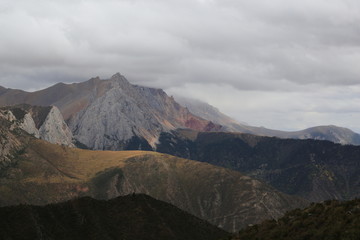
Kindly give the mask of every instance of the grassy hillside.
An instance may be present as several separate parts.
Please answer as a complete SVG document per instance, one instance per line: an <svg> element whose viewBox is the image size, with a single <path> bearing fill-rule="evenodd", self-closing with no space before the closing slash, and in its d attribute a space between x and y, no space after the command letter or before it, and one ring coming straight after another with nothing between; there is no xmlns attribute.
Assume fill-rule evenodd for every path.
<svg viewBox="0 0 360 240"><path fill-rule="evenodd" d="M21 144L21 151L12 159L11 164L0 170L0 205L3 206L21 203L42 204L64 201L75 197L90 196L100 199L108 199L133 193L145 193L157 199L168 202L190 213L227 230L234 232L249 224L259 222L265 219L280 217L287 210L306 205L305 201L283 194L260 182L238 172L204 163L193 161L155 152L133 151L124 151L118 152L85 150L56 145L36 139L21 131L17 131L16 138ZM9 136L11 131L7 131Z"/></svg>

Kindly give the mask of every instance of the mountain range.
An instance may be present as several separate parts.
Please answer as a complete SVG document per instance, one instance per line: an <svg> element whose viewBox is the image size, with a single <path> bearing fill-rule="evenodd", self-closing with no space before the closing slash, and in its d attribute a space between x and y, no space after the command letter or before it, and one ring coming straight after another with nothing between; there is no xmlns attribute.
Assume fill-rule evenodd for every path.
<svg viewBox="0 0 360 240"><path fill-rule="evenodd" d="M184 106L178 103L173 97L169 97L163 90L130 84L125 77L118 73L107 80L102 80L97 77L81 83L66 84L60 83L45 89L34 92L27 92L20 90L0 87L0 106L5 106L21 104L28 104L38 106L56 106L60 111L65 121L70 128L77 146L85 148L100 150L115 150L130 149L155 150L157 142L161 132L167 132L180 128L188 128L200 131L222 131L239 132L265 136L275 136L283 138L288 138L328 140L338 143L360 145L360 135L348 129L334 126L320 126L294 132L288 132L268 129L260 127L255 127L235 121L208 104L193 100L178 98Z"/></svg>
<svg viewBox="0 0 360 240"><path fill-rule="evenodd" d="M264 127L255 127L243 122L239 122L222 113L216 108L204 102L198 100L181 97L177 97L176 100L181 104L189 109L189 111L198 116L223 126L225 131L232 132L237 132L253 134L253 135L266 136L283 138L306 139L326 140L345 145L347 144L360 145L360 134L356 133L349 129L332 125L324 126L317 126L297 131L285 131L269 129Z"/></svg>
<svg viewBox="0 0 360 240"><path fill-rule="evenodd" d="M90 196L99 199L109 199L119 196L134 193L145 193L155 198L172 204L192 214L228 231L234 232L250 224L256 223L268 218L278 218L287 210L307 205L306 201L299 198L286 195L259 181L235 171L196 161L189 160L155 152L137 151L98 151L78 149L52 143L36 138L19 128L11 128L11 122L1 117L0 131L2 138L0 149L7 149L6 160L1 159L0 180L0 206L5 206L23 203L40 205L67 200L75 197Z"/></svg>
<svg viewBox="0 0 360 240"><path fill-rule="evenodd" d="M360 135L348 129L332 126L320 126L296 132L286 132L255 127L235 121L210 105L194 100L179 100L180 104L162 90L130 84L122 74L115 74L110 79L102 80L97 77L81 83L66 84L60 83L40 91L30 92L0 87L0 157L0 207L16 204L30 204L43 205L86 196L106 200L133 193L142 193L171 204L193 215L230 232L234 232L249 225L258 223L266 219L277 219L289 210L305 206L311 201L322 201L328 199L352 199L360 196L360 167L358 159L360 152Z"/></svg>
<svg viewBox="0 0 360 240"><path fill-rule="evenodd" d="M60 83L46 89L32 93L19 90L1 88L0 93L0 105L6 106L25 103L40 106L54 106L58 107L71 130L77 143L90 149L105 150L137 149L150 150L154 147L160 133L182 127L205 131L220 130L221 126L196 116L180 105L172 98L166 95L164 91L160 89L148 88L130 84L121 74L114 74L110 80L102 80L94 78L82 83L66 84Z"/></svg>

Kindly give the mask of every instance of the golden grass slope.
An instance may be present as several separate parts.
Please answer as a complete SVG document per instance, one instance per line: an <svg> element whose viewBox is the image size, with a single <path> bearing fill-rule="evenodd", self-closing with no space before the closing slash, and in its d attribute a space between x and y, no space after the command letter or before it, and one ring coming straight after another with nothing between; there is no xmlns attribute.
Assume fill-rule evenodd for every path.
<svg viewBox="0 0 360 240"><path fill-rule="evenodd" d="M20 131L19 138L23 145L24 149L11 166L0 172L0 206L23 203L40 204L63 201L71 198L83 196L90 196L102 199L107 199L135 192L148 194L153 197L170 203L192 214L210 222L229 231L236 231L249 224L256 223L264 219L280 217L286 210L304 205L304 201L285 195L258 181L234 171L204 163L193 161L155 152L135 151L96 151L84 150L57 145L33 138Z"/></svg>

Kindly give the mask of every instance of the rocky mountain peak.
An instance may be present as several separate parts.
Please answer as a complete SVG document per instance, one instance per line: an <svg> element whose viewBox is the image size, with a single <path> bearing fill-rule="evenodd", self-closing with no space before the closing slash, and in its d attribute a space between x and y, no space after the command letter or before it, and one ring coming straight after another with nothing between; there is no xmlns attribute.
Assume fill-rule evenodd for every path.
<svg viewBox="0 0 360 240"><path fill-rule="evenodd" d="M209 131L218 130L222 127L191 113L185 108L178 104L173 98L168 96L162 89L133 85L121 73L116 73L109 79L102 80L97 77L81 83L65 84L58 84L43 90L31 93L23 92L12 95L12 91L0 95L0 105L10 105L24 103L35 105L46 106L52 105L58 107L66 122L70 128L76 140L90 148L97 149L117 150L126 149L131 145L131 149L154 149L160 133L179 128L189 128L201 131Z"/></svg>
<svg viewBox="0 0 360 240"><path fill-rule="evenodd" d="M119 73L115 73L110 79L111 81L116 82L123 84L130 84L128 80L122 75Z"/></svg>

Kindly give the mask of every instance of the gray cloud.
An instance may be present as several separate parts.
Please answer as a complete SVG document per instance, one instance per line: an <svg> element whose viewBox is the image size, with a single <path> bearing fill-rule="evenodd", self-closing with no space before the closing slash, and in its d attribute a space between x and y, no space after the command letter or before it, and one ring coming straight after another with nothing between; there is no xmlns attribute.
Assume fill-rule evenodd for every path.
<svg viewBox="0 0 360 240"><path fill-rule="evenodd" d="M14 88L37 89L59 82L73 82L82 81L94 76L106 78L119 71L134 83L163 88L174 94L187 94L190 86L194 88L192 92L193 97L204 98L221 109L227 109L230 114L250 123L255 122L261 124L254 113L261 104L263 112L275 113L279 107L278 95L283 96L281 108L290 115L300 115L310 111L322 114L329 113L338 125L352 126L356 125L339 119L346 119L345 112L349 112L349 96L355 96L360 83L360 3L355 0L309 0L299 1L277 0L268 1L262 0L247 1L243 0L143 0L67 1L23 0L15 1L3 0L0 4L0 85ZM229 94L218 92L215 99L211 87L245 95L248 106L229 108ZM274 126L286 126L275 116L267 118L265 123ZM303 127L305 121L297 116L287 128ZM315 120L308 123L323 124L324 118L310 114ZM322 97L338 107L323 105ZM253 120L242 118L245 113L240 108L246 109L247 116L253 116ZM328 93L333 87L344 94ZM231 96L235 99L245 101L237 96Z"/></svg>

